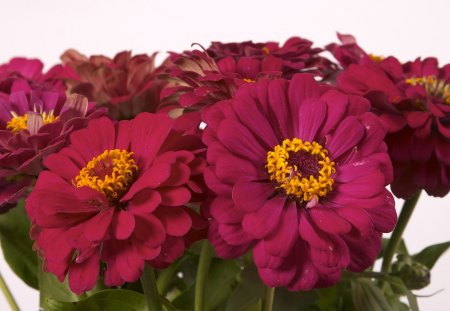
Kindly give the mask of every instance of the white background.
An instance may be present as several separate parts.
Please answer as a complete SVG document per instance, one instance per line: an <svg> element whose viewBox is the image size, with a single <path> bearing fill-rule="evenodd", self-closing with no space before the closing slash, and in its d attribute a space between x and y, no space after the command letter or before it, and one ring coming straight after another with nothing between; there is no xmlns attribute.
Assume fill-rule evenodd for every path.
<svg viewBox="0 0 450 311"><path fill-rule="evenodd" d="M335 32L350 33L356 36L360 44L366 51L381 55L394 55L405 61L421 56L437 56L442 64L450 62L449 48L450 44L448 23L450 10L450 2L444 0L350 1L261 1L230 0L214 1L210 0L146 1L79 0L73 1L29 0L0 0L0 64L15 56L39 57L48 67L58 62L60 53L69 48L75 48L88 55L97 53L111 56L120 51L130 49L136 53L151 53L155 51L181 51L189 48L195 42L207 46L210 41L240 41L244 40L263 41L283 41L291 36L298 35L309 39L321 46L336 40ZM423 195L404 236L411 251L416 252L428 245L450 240L450 198L433 199ZM430 298L421 298L419 302L422 311L450 311L450 251L438 263L432 273L432 284L417 294L426 295L444 288L444 291ZM28 287L10 271L0 254L0 270L6 279L22 310L38 310L38 293ZM8 310L6 303L0 294L0 310Z"/></svg>

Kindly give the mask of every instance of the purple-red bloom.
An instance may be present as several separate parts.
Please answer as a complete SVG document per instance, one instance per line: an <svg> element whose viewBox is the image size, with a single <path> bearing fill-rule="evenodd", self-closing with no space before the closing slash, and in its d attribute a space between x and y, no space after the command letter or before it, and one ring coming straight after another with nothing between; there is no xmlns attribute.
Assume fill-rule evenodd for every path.
<svg viewBox="0 0 450 311"><path fill-rule="evenodd" d="M386 140L394 168L394 180L391 186L395 195L402 198L409 198L420 189L425 189L428 194L435 196L444 196L450 191L450 63L440 68L435 58L418 59L402 64L396 58L390 57L380 62L362 65L352 65L337 77L338 87L345 91L364 96L372 101L373 111L379 115L388 132Z"/></svg>
<svg viewBox="0 0 450 311"><path fill-rule="evenodd" d="M33 180L43 169L42 162L45 157L64 147L67 143L68 136L72 131L85 127L88 120L105 114L100 110L94 110L88 104L87 99L79 95L72 95L66 100L57 93L51 92L42 92L39 97L34 91L29 94L21 91L13 93L6 98L0 97L0 182L2 186L0 192L0 211L4 211L15 204L26 192L27 187L32 184Z"/></svg>
<svg viewBox="0 0 450 311"><path fill-rule="evenodd" d="M335 43L330 44L326 46L326 50L330 51L337 60L342 67L345 68L352 64L363 64L374 63L380 62L383 58L366 52L358 45L356 39L352 35L336 33L341 43L340 45Z"/></svg>
<svg viewBox="0 0 450 311"><path fill-rule="evenodd" d="M136 281L141 275L146 262L155 267L165 267L182 255L194 229L202 229L205 224L197 214L184 205L197 200L202 193L202 172L207 162L201 157L205 150L199 138L173 131L173 120L162 114L142 113L130 121L114 122L107 118L101 118L90 122L87 128L71 133L71 145L48 157L43 163L49 170L40 174L35 187L26 202L26 210L32 222L31 236L44 260L44 269L56 275L62 282L68 274L69 285L72 291L78 294L93 288L100 273L101 261L105 263L104 281L109 287Z"/></svg>
<svg viewBox="0 0 450 311"><path fill-rule="evenodd" d="M149 56L144 54L132 56L130 51L119 52L113 59L101 55L95 56L87 57L74 50L68 50L61 57L65 66L65 77L71 92L81 94L87 96L89 100L95 101L97 105L107 107L111 115L116 118L129 119L141 112L154 112L159 104L159 94L164 84L157 76L160 70L154 65L155 55Z"/></svg>
<svg viewBox="0 0 450 311"><path fill-rule="evenodd" d="M39 59L16 58L12 58L8 63L0 65L0 96L5 98L10 94L15 92L22 91L29 93L32 91L40 95L43 92L47 91L56 92L63 96L65 94L66 88L63 81L60 76L63 68L59 65L54 66L46 73L42 72L43 68L43 64Z"/></svg>
<svg viewBox="0 0 450 311"><path fill-rule="evenodd" d="M282 77L290 79L292 75L301 72L307 72L322 77L326 77L335 72L337 66L319 54L324 51L319 48L314 48L311 41L298 37L289 38L282 46L276 42L254 43L250 41L228 43L212 42L211 46L206 50L211 57L218 63L224 59L232 59L238 62L242 59L252 60L255 64L260 63L260 72L278 72Z"/></svg>
<svg viewBox="0 0 450 311"><path fill-rule="evenodd" d="M206 184L216 195L204 212L211 217L209 237L220 257L236 258L251 249L262 280L269 286L282 286L292 290L304 290L336 284L343 270L362 271L373 264L381 248L381 234L393 230L396 220L393 196L385 187L392 181L392 167L384 141L385 131L376 116L369 112L370 103L362 97L344 94L325 85L317 84L311 75L298 74L290 81L281 79L260 81L242 86L232 100L220 102L204 113L204 121L207 125L202 139L207 146L207 158L209 165L204 174Z"/></svg>

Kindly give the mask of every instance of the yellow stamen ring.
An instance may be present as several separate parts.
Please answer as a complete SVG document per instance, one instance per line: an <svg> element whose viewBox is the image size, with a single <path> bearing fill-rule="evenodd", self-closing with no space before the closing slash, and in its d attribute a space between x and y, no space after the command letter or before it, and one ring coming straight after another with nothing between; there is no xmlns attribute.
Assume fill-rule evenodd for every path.
<svg viewBox="0 0 450 311"><path fill-rule="evenodd" d="M21 116L17 115L15 112L11 112L12 118L11 120L7 122L6 127L9 130L14 134L18 133L19 131L26 130L27 128L28 114L25 114ZM42 112L41 115L43 119L43 124L45 125L53 122L57 120L58 120L59 117L54 115L54 111L49 111L51 112Z"/></svg>
<svg viewBox="0 0 450 311"><path fill-rule="evenodd" d="M323 146L316 142L303 141L297 138L285 139L281 145L274 146L274 150L267 153L267 163L266 167L271 181L275 181L278 185L277 188L285 191L286 195L291 196L295 196L300 202L308 202L326 196L332 189L334 181L331 175L336 171L334 167L335 163L331 161L328 156L328 152ZM289 163L289 156L301 152L317 161L318 167L317 174L308 176L302 176L302 169L296 165Z"/></svg>
<svg viewBox="0 0 450 311"><path fill-rule="evenodd" d="M129 188L133 181L138 168L133 158L132 157L133 153L125 150L114 149L112 150L106 150L100 155L89 161L85 167L81 169L79 173L72 181L73 185L77 187L87 186L103 194L111 201L116 201L122 197Z"/></svg>
<svg viewBox="0 0 450 311"><path fill-rule="evenodd" d="M437 98L442 99L444 103L450 105L450 83L446 83L444 79L438 79L432 75L421 77L412 77L405 80L406 83L413 86L418 85L423 86L428 94Z"/></svg>

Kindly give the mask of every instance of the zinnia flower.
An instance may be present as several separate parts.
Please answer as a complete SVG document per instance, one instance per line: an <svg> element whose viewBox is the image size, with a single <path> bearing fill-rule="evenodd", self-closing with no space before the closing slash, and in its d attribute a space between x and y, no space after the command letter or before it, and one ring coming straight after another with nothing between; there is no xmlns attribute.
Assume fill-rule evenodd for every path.
<svg viewBox="0 0 450 311"><path fill-rule="evenodd" d="M156 79L159 69L154 66L155 55L149 56L144 54L132 56L131 52L125 51L117 54L113 59L103 56L92 56L88 58L82 54L74 50L68 50L61 57L66 67L65 77L67 82L70 87L70 92L81 94L87 96L89 100L95 101L97 105L107 107L111 115L116 118L129 119L141 112L154 112L159 102L159 94L164 82Z"/></svg>
<svg viewBox="0 0 450 311"><path fill-rule="evenodd" d="M40 95L41 93L46 91L57 92L62 96L66 90L64 83L60 76L63 68L59 65L54 66L46 73L42 72L43 68L43 64L39 59L16 58L12 58L8 63L0 65L0 95L7 99L7 95L15 92L22 91L29 93L32 91Z"/></svg>
<svg viewBox="0 0 450 311"><path fill-rule="evenodd" d="M331 52L338 61L341 66L345 68L352 64L359 64L376 63L381 61L383 57L376 55L368 53L361 48L357 43L356 39L352 35L344 34L337 33L338 38L342 44L333 43L326 46L325 49Z"/></svg>
<svg viewBox="0 0 450 311"><path fill-rule="evenodd" d="M390 57L378 63L362 65L352 65L345 71L338 76L337 83L342 90L367 97L372 103L373 109L380 117L388 131L386 140L394 168L394 181L391 186L395 195L401 198L409 198L420 189L425 189L428 194L435 196L444 196L450 191L450 162L449 158L450 150L450 64L440 68L435 58L418 59L412 62L408 62L402 65L397 59Z"/></svg>
<svg viewBox="0 0 450 311"><path fill-rule="evenodd" d="M347 95L315 82L312 76L300 73L291 80L265 80L242 86L232 100L219 103L206 112L203 120L208 124L202 137L208 147L207 158L210 165L205 171L205 182L216 195L205 212L211 217L209 237L220 257L237 258L250 248L262 279L269 287L282 286L292 290L303 290L335 284L339 280L342 270L361 271L372 265L381 248L381 234L392 230L396 221L393 196L385 188L392 179L392 168L383 140L385 132L377 117L369 112L369 102L362 97Z"/></svg>
<svg viewBox="0 0 450 311"><path fill-rule="evenodd" d="M48 92L42 92L40 97L33 92L29 95L23 92L14 92L6 100L0 97L0 185L0 211L3 212L14 206L17 201L25 195L28 188L43 168L42 161L46 156L57 151L66 145L68 136L72 131L85 127L89 119L96 118L104 115L104 111L89 106L86 98L77 94L71 95L64 103L58 93Z"/></svg>
<svg viewBox="0 0 450 311"><path fill-rule="evenodd" d="M278 71L285 78L291 78L293 74L306 71L321 77L326 77L333 73L337 68L333 63L324 57L319 55L323 50L319 48L312 48L312 41L298 37L291 37L281 46L276 42L254 43L250 41L228 43L212 42L211 46L207 49L209 55L218 62L223 59L230 58L238 61L242 58L247 58L260 61L262 70L260 71Z"/></svg>
<svg viewBox="0 0 450 311"><path fill-rule="evenodd" d="M202 170L206 163L200 156L204 150L198 137L182 135L172 129L173 121L167 115L142 113L130 121L114 122L107 118L101 118L90 122L87 128L71 133L71 145L48 157L43 163L49 170L40 174L35 187L26 202L26 210L32 222L31 236L44 260L44 269L55 274L62 282L68 274L69 285L72 291L79 294L95 286L100 270L100 260L105 262L104 281L107 286L114 286L136 281L140 277L146 261L155 267L165 267L183 254L186 243L190 242L191 231L204 225L200 217L184 204L197 200L202 191Z"/></svg>

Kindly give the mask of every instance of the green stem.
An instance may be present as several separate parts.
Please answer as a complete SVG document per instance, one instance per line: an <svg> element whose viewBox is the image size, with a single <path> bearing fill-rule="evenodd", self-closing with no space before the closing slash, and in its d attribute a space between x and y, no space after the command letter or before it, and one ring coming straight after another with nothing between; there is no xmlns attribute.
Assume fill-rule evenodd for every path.
<svg viewBox="0 0 450 311"><path fill-rule="evenodd" d="M389 240L384 256L381 271L383 273L389 273L391 267L391 263L394 256L401 242L402 236L412 214L420 196L420 190L414 196L409 199L405 201L399 216L397 224Z"/></svg>
<svg viewBox="0 0 450 311"><path fill-rule="evenodd" d="M143 274L141 277L141 283L143 288L144 294L146 298L148 311L162 311L162 305L159 293L158 293L155 276L154 272L152 268L146 264L144 270Z"/></svg>
<svg viewBox="0 0 450 311"><path fill-rule="evenodd" d="M266 287L265 290L263 302L263 306L262 311L272 311L273 301L274 301L275 287Z"/></svg>
<svg viewBox="0 0 450 311"><path fill-rule="evenodd" d="M0 275L0 288L10 307L12 311L18 311L20 310L6 283L3 278L1 274Z"/></svg>
<svg viewBox="0 0 450 311"><path fill-rule="evenodd" d="M213 250L211 246L208 241L209 240L204 240L202 245L199 262L197 270L196 278L195 291L195 311L204 311L205 291L209 269L212 259L213 254Z"/></svg>

